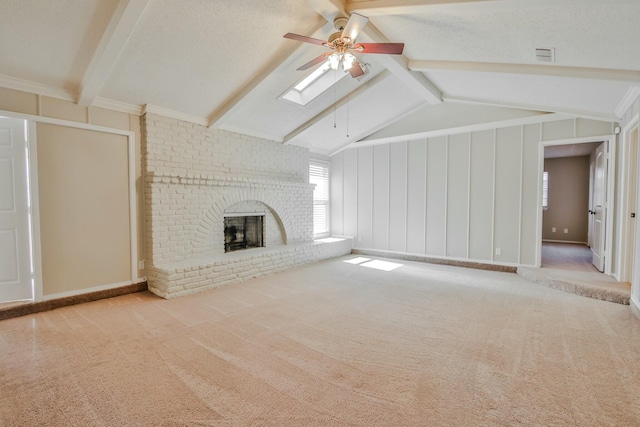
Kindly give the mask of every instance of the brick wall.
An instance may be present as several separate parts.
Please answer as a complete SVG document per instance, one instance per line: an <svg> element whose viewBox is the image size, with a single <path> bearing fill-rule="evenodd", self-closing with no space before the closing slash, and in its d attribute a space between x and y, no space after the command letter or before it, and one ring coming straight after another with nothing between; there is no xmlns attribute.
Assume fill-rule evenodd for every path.
<svg viewBox="0 0 640 427"><path fill-rule="evenodd" d="M229 255L224 253L224 213L250 207L254 209L262 207L267 214L266 248L259 253L253 248L242 257L264 257L264 250L269 251L268 261L288 266L327 257L331 249L305 249L305 255L292 258L285 246L313 241L313 186L308 183L308 168L309 156L308 149L214 129L153 114L146 114L142 119L143 145L145 173L146 241L147 255L151 264L148 269L149 289L165 297L174 296L187 289L191 292L227 281L215 277L217 273L209 269L213 262L224 262ZM257 263L245 262L246 271L235 271L235 278L256 277L274 269L263 261ZM167 280L163 272L172 271L178 265L199 271L206 268L208 277L206 286L200 275L193 272L177 281ZM334 256L342 254L344 245L329 244L336 252ZM291 258L284 263L279 257Z"/></svg>

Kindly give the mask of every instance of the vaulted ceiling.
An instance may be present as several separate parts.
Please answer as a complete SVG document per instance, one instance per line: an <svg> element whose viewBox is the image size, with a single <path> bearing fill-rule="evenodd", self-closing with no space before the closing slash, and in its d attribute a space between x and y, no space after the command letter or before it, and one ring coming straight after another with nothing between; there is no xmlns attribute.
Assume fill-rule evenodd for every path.
<svg viewBox="0 0 640 427"><path fill-rule="evenodd" d="M52 96L85 105L100 106L139 114L147 110L227 130L308 147L317 153L331 154L360 141L387 141L484 122L501 122L546 114L617 121L626 102L640 92L640 0L128 0L0 0L0 86ZM404 55L359 55L359 61L366 65L366 74L356 80L348 76L303 107L280 97L313 70L295 71L300 66L326 51L324 47L284 39L283 34L290 32L325 40L335 31L334 18L349 17L353 11L370 18L357 40L361 42L404 42ZM554 49L554 62L547 63L536 60L536 48Z"/></svg>

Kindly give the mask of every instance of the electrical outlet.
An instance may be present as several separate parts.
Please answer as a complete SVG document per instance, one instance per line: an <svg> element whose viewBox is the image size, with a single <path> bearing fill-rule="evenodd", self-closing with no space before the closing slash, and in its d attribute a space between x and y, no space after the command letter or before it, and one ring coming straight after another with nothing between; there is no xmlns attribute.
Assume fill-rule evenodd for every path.
<svg viewBox="0 0 640 427"><path fill-rule="evenodd" d="M138 269L140 270L144 270L145 266L145 262L146 261L142 260L140 261L139 261L138 265Z"/></svg>
<svg viewBox="0 0 640 427"><path fill-rule="evenodd" d="M552 227L551 230L554 234L557 230L556 227Z"/></svg>
<svg viewBox="0 0 640 427"><path fill-rule="evenodd" d="M568 228L564 228L564 234L568 234L569 233L569 229Z"/></svg>
<svg viewBox="0 0 640 427"><path fill-rule="evenodd" d="M495 250L495 254L497 255L501 255L501 248L496 248Z"/></svg>

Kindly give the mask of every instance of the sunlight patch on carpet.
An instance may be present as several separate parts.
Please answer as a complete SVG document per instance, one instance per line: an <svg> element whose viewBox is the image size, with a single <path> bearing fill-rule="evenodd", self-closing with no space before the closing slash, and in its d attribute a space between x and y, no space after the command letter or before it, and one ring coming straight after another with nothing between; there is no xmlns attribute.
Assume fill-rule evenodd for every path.
<svg viewBox="0 0 640 427"><path fill-rule="evenodd" d="M364 267L372 268L384 271L391 271L396 269L402 266L402 264L395 263L384 261L376 260L375 260L361 264L360 265Z"/></svg>
<svg viewBox="0 0 640 427"><path fill-rule="evenodd" d="M359 257L344 261L342 262L353 264L360 264L370 260L369 258Z"/></svg>

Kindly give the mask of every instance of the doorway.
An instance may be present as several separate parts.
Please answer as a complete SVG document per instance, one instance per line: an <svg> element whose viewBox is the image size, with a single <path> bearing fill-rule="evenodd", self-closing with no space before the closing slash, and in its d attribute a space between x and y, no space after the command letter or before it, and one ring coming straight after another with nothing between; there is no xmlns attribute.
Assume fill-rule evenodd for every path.
<svg viewBox="0 0 640 427"><path fill-rule="evenodd" d="M579 270L597 273L602 272L609 274L611 270L610 249L610 218L606 218L610 210L611 175L609 154L610 140L585 140L569 140L545 143L543 149L542 169L547 180L542 190L549 192L542 197L548 204L541 209L540 267L572 270Z"/></svg>

